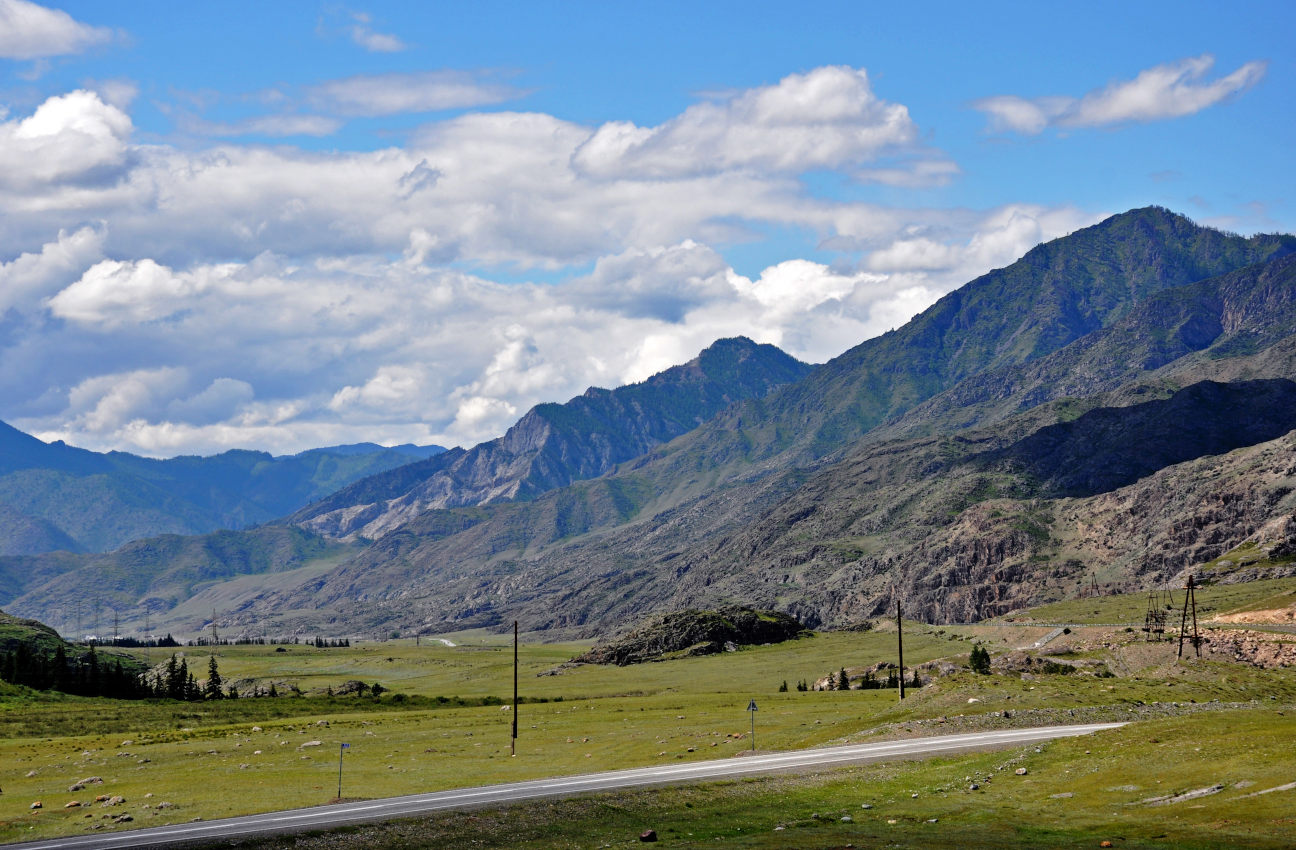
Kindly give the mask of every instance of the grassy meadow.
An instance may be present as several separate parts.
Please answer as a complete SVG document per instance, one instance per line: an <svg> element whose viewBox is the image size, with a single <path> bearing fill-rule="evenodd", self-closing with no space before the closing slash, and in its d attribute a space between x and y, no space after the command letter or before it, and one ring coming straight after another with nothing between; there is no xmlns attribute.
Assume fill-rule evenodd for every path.
<svg viewBox="0 0 1296 850"><path fill-rule="evenodd" d="M7 842L325 804L337 796L339 744L347 743L341 797L357 799L731 755L752 746L748 700L758 701L755 746L771 750L1000 726L1122 719L1136 722L1115 733L1013 753L997 753L529 805L510 810L420 819L417 841L399 824L345 830L326 839L347 846L456 846L469 817L483 846L600 846L612 838L637 841L639 825L655 826L665 842L739 846L840 846L883 841L900 846L1067 845L1100 825L1123 824L1126 836L1224 835L1229 841L1174 846L1231 846L1257 824L1295 844L1291 790L1244 798L1240 792L1293 783L1290 754L1296 739L1296 671L1206 660L1176 663L1174 643L1147 644L1138 632L1082 627L1048 644L1054 657L1081 659L1112 675L974 674L962 667L977 640L999 658L1050 631L1013 624L943 627L905 623L905 664L937 663L929 683L900 704L894 691L796 692L796 683L894 660L894 625L882 622L874 631L830 633L714 656L619 667L564 664L586 646L522 641L517 756L510 756L512 649L507 636L478 633L447 635L449 642L401 640L328 649L302 645L220 647L216 654L223 679L276 687L280 697L197 703L128 703L0 689L0 841ZM1225 781L1249 784L1193 802L1153 807L1137 803L1162 787L1182 790ZM387 689L379 698L329 695L355 679ZM1238 608L1290 589L1274 586L1228 602ZM188 648L189 669L205 674L209 649ZM993 769L1011 757L1030 769L1025 778ZM997 777L972 793L963 777ZM99 794L125 797L118 807L93 803ZM153 649L151 663L164 662L170 653ZM1100 612L1108 600L1080 600ZM73 792L75 782L101 779Z"/></svg>

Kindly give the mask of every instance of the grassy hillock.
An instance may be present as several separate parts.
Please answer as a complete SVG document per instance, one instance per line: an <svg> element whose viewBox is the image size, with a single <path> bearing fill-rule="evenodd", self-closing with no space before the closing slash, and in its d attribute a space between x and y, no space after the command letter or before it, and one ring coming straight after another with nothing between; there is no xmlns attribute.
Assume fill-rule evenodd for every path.
<svg viewBox="0 0 1296 850"><path fill-rule="evenodd" d="M743 646L778 643L807 633L804 625L788 614L775 611L759 611L748 608L732 607L714 611L689 610L667 613L609 643L599 645L573 660L580 662L624 665L679 657L715 654Z"/></svg>
<svg viewBox="0 0 1296 850"><path fill-rule="evenodd" d="M0 611L0 653L12 652L23 646L32 654L52 655L64 642L55 630L36 620L20 618Z"/></svg>

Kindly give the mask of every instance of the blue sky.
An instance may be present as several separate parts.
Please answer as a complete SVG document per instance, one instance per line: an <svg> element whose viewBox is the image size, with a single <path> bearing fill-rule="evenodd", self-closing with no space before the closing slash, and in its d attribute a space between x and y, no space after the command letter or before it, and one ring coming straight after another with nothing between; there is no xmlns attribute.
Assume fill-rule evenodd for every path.
<svg viewBox="0 0 1296 850"><path fill-rule="evenodd" d="M1037 244L1136 205L1163 204L1200 222L1245 233L1296 230L1291 171L1296 7L1289 3L924 4L916 9L876 4L336 3L0 3L0 217L0 418L47 439L161 455L250 447L280 452L353 441L470 443L497 435L532 404L636 379L690 357L716 337L743 334L818 362L903 321L951 289Z"/></svg>

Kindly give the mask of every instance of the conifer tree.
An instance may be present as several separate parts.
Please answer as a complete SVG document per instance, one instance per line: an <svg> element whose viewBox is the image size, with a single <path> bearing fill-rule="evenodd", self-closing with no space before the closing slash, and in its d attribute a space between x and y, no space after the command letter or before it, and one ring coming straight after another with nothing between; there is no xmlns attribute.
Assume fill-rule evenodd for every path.
<svg viewBox="0 0 1296 850"><path fill-rule="evenodd" d="M209 658L208 678L203 689L203 695L206 700L218 700L223 698L224 694L222 687L223 683L219 673L215 654L213 653Z"/></svg>

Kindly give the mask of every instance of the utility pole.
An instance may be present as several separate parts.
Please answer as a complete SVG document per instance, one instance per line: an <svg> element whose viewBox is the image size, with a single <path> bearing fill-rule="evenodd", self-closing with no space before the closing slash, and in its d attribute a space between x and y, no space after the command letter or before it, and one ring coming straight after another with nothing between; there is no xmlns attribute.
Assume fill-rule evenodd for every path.
<svg viewBox="0 0 1296 850"><path fill-rule="evenodd" d="M1195 583L1192 575L1189 575L1186 586L1186 591L1178 647L1178 658L1182 658L1184 641L1186 634L1186 629L1190 606L1192 614L1192 636L1190 640L1196 652L1196 657L1201 658L1200 646L1202 641L1198 629L1195 605Z"/></svg>
<svg viewBox="0 0 1296 850"><path fill-rule="evenodd" d="M511 748L511 756L516 756L516 742L518 734L518 621L514 621L514 663L512 719Z"/></svg>
<svg viewBox="0 0 1296 850"><path fill-rule="evenodd" d="M897 638L898 644L899 678L899 699L903 700L905 695L903 649L901 607L899 599L897 597L896 606Z"/></svg>
<svg viewBox="0 0 1296 850"><path fill-rule="evenodd" d="M339 763L338 782L337 797L340 802L342 795L342 778L343 756L344 751L350 747L349 743L340 743L339 752Z"/></svg>

